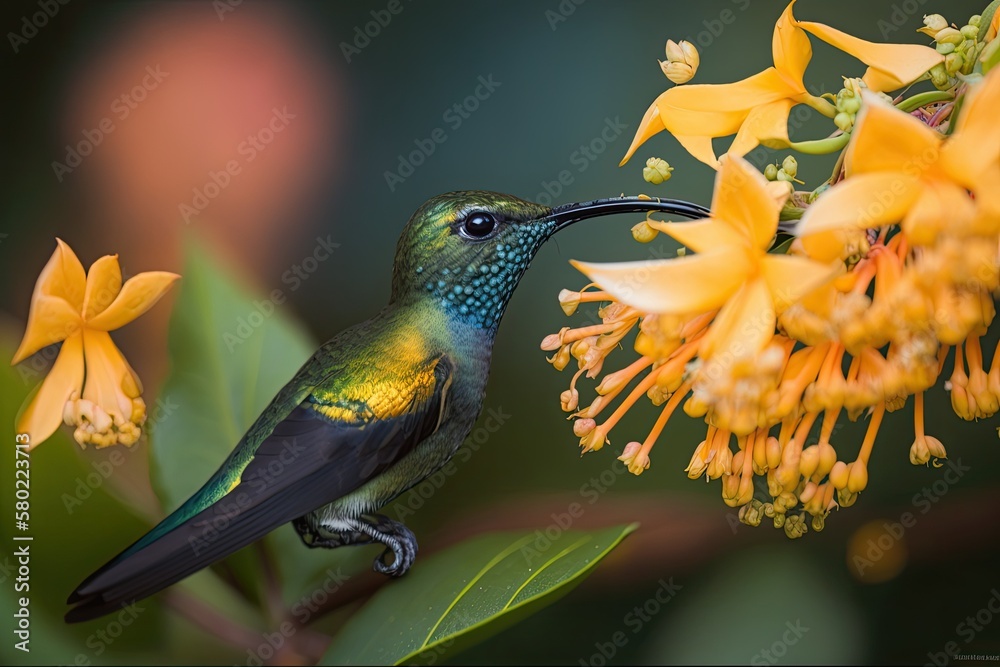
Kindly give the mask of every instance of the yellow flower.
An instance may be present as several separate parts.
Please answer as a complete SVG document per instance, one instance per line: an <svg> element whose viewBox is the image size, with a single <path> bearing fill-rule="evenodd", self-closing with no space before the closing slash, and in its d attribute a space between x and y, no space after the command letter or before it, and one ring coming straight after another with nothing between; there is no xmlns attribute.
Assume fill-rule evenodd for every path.
<svg viewBox="0 0 1000 667"><path fill-rule="evenodd" d="M680 223L649 223L697 253L673 259L602 264L572 263L616 300L645 313L689 315L720 309L698 353L703 360L722 350L738 358L752 356L764 348L774 335L775 315L833 276L829 266L798 256L766 253L776 233L781 205L764 176L741 157L729 155L722 163L716 182L711 217L700 221Z"/></svg>
<svg viewBox="0 0 1000 667"><path fill-rule="evenodd" d="M933 49L918 45L879 44L858 39L822 24L796 21L792 13L793 2L789 4L776 24L772 40L773 66L755 75L734 83L714 85L688 85L671 88L659 96L646 112L622 164L650 137L666 129L696 158L714 167L719 166L712 144L712 138L737 134L727 152L742 156L760 144L773 148L789 147L787 121L790 110L797 104L806 103L832 118L836 112L830 103L809 93L803 83L803 75L813 53L806 30L870 65L863 79L869 89L881 91L898 89L918 78L944 58Z"/></svg>
<svg viewBox="0 0 1000 667"><path fill-rule="evenodd" d="M81 446L90 443L100 447L116 444L131 445L138 439L145 416L139 379L115 345L108 332L129 323L152 307L179 276L169 272L149 272L136 275L123 284L117 255L104 256L94 263L87 274L72 248L57 238L57 248L39 276L33 293L26 331L12 362L17 364L44 347L62 341L62 346L50 372L18 420L17 431L29 434L32 448L51 436L62 420L76 427L74 436Z"/></svg>
<svg viewBox="0 0 1000 667"><path fill-rule="evenodd" d="M992 73L968 98L954 135L949 139L912 116L896 109L869 93L862 93L865 99L852 140L845 155L846 179L825 193L808 209L799 226L798 232L809 255L822 261L841 254L842 240L849 231L874 228L899 222L910 243L929 246L945 229L950 233L995 233L1000 227L1000 211L995 194L1000 186L1000 130L992 112L1000 102L1000 74ZM968 189L978 194L976 202L968 196Z"/></svg>

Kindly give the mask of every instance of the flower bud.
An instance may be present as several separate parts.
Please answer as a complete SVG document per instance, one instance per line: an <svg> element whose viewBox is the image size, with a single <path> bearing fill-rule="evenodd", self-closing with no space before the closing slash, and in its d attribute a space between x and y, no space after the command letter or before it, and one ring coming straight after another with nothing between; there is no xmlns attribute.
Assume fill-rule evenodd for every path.
<svg viewBox="0 0 1000 667"><path fill-rule="evenodd" d="M556 370L561 371L566 367L571 359L570 350L570 345L565 345L560 348L558 352L550 358L547 359L553 366Z"/></svg>
<svg viewBox="0 0 1000 667"><path fill-rule="evenodd" d="M793 155L787 155L782 162L782 169L785 173L793 178L795 178L797 174L797 161Z"/></svg>
<svg viewBox="0 0 1000 667"><path fill-rule="evenodd" d="M950 80L946 69L944 63L936 63L929 71L932 84L939 89L946 89L950 87Z"/></svg>
<svg viewBox="0 0 1000 667"><path fill-rule="evenodd" d="M728 443L723 443L713 451L716 453L708 463L707 469L707 473L710 479L717 479L728 473L732 468L732 453Z"/></svg>
<svg viewBox="0 0 1000 667"><path fill-rule="evenodd" d="M745 524L754 527L759 526L764 515L764 505L760 500L753 499L750 503L745 505L740 508L738 516L740 521Z"/></svg>
<svg viewBox="0 0 1000 667"><path fill-rule="evenodd" d="M935 49L938 53L942 55L946 55L951 53L955 51L956 47L954 43L947 42L944 42L936 44Z"/></svg>
<svg viewBox="0 0 1000 667"><path fill-rule="evenodd" d="M771 163L766 166L763 173L766 179L770 181L776 181L778 174L778 168L775 164Z"/></svg>
<svg viewBox="0 0 1000 667"><path fill-rule="evenodd" d="M665 49L667 61L659 63L666 77L676 84L683 84L693 78L700 64L700 57L696 48L690 42L684 41L677 43L672 40L668 40Z"/></svg>
<svg viewBox="0 0 1000 667"><path fill-rule="evenodd" d="M574 314L581 302L581 296L579 292L574 292L563 288L558 295L558 300L562 309L567 316L571 316Z"/></svg>
<svg viewBox="0 0 1000 667"><path fill-rule="evenodd" d="M643 169L643 178L648 182L655 185L661 184L671 178L671 173L674 169L665 160L651 156L647 161ZM648 224L644 223L648 228ZM633 227L633 234L635 233Z"/></svg>
<svg viewBox="0 0 1000 667"><path fill-rule="evenodd" d="M649 243L655 239L659 232L649 225L647 221L642 221L631 228L633 239L640 243ZM644 177L645 175L645 168L644 170Z"/></svg>
<svg viewBox="0 0 1000 667"><path fill-rule="evenodd" d="M695 71L689 66L683 63L664 62L660 61L660 66L665 76L674 83L679 85L685 83L693 78Z"/></svg>
<svg viewBox="0 0 1000 667"><path fill-rule="evenodd" d="M765 448L768 467L773 470L775 468L780 465L782 452L782 448L777 438L773 436L769 436L766 441Z"/></svg>
<svg viewBox="0 0 1000 667"><path fill-rule="evenodd" d="M584 437L596 428L596 421L593 419L577 419L573 425L573 432L576 437Z"/></svg>
<svg viewBox="0 0 1000 667"><path fill-rule="evenodd" d="M684 62L684 54L683 50L679 44L671 39L668 39L665 46L665 53L668 62Z"/></svg>
<svg viewBox="0 0 1000 667"><path fill-rule="evenodd" d="M807 532L808 528L803 517L798 515L791 515L786 518L784 525L784 529L786 536L790 539L794 539L802 537Z"/></svg>
<svg viewBox="0 0 1000 667"><path fill-rule="evenodd" d="M837 461L833 466L829 474L829 481L837 490L846 488L848 481L850 472L846 463L842 461Z"/></svg>
<svg viewBox="0 0 1000 667"><path fill-rule="evenodd" d="M561 408L564 412L572 412L577 409L579 402L579 392L574 388L563 391L560 396Z"/></svg>
<svg viewBox="0 0 1000 667"><path fill-rule="evenodd" d="M970 17L967 24L978 28L981 24L981 15L977 14Z"/></svg>
<svg viewBox="0 0 1000 667"><path fill-rule="evenodd" d="M933 37L940 31L950 26L947 21L941 14L932 14L930 15L924 15L923 22L925 27L918 30L918 31Z"/></svg>
<svg viewBox="0 0 1000 667"><path fill-rule="evenodd" d="M967 24L960 29L960 32L965 39L975 41L978 37L979 27L976 25Z"/></svg>
<svg viewBox="0 0 1000 667"><path fill-rule="evenodd" d="M622 454L617 459L624 462L631 473L635 475L639 475L650 466L650 461L648 455L641 453L642 444L636 441L632 441L627 444Z"/></svg>
<svg viewBox="0 0 1000 667"><path fill-rule="evenodd" d="M858 493L866 488L868 481L868 475L867 466L865 462L859 459L848 466L850 468L847 486L847 490L852 493Z"/></svg>
<svg viewBox="0 0 1000 667"><path fill-rule="evenodd" d="M685 471L690 479L698 479L705 473L708 462L708 449L709 445L708 441L703 440L696 448Z"/></svg>
<svg viewBox="0 0 1000 667"><path fill-rule="evenodd" d="M949 26L938 31L934 37L935 41L939 44L951 44L956 46L964 40L965 38L960 31Z"/></svg>
<svg viewBox="0 0 1000 667"><path fill-rule="evenodd" d="M963 55L957 52L954 52L947 55L944 63L946 72L950 75L953 75L957 73L961 70L965 63Z"/></svg>
<svg viewBox="0 0 1000 667"><path fill-rule="evenodd" d="M807 480L813 476L820 462L820 449L816 444L803 449L800 456L799 465L799 470L803 478Z"/></svg>
<svg viewBox="0 0 1000 667"><path fill-rule="evenodd" d="M853 127L854 119L850 114L843 112L838 112L834 118L834 122L837 127L845 133L850 132Z"/></svg>

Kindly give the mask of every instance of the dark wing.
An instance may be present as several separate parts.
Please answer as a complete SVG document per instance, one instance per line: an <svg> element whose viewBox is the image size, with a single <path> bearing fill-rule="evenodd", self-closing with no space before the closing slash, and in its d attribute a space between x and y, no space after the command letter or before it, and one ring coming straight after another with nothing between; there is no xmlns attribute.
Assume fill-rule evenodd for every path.
<svg viewBox="0 0 1000 667"><path fill-rule="evenodd" d="M84 621L115 611L123 605L148 596L254 542L279 526L352 492L390 467L437 429L444 414L447 392L454 366L446 356L432 360L428 372L433 374L433 382L426 383L426 389L413 394L406 407L393 417L356 422L337 421L322 412L324 406L308 399L299 405L265 437L230 490L217 489L220 498L192 515L188 502L157 527L88 578L72 594L67 602L78 605L66 614L67 622ZM192 500L207 497L220 479L216 475Z"/></svg>

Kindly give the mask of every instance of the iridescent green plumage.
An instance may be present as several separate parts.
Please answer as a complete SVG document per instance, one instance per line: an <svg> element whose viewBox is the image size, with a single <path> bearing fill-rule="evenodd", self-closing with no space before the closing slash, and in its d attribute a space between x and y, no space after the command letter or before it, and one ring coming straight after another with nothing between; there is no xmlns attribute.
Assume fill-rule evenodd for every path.
<svg viewBox="0 0 1000 667"><path fill-rule="evenodd" d="M388 548L375 563L375 570L396 576L406 573L416 554L416 540L406 526L373 513L446 463L461 444L481 411L495 332L513 290L539 247L557 230L582 218L634 210L668 210L695 218L705 211L684 203L621 198L551 209L499 193L473 191L449 193L429 200L412 217L398 242L390 303L374 318L345 330L323 345L268 405L212 478L174 513L81 584L68 601L78 605L67 614L67 621L80 621L114 611L122 604L146 597L250 543L283 523L292 522L310 548L381 542Z"/></svg>

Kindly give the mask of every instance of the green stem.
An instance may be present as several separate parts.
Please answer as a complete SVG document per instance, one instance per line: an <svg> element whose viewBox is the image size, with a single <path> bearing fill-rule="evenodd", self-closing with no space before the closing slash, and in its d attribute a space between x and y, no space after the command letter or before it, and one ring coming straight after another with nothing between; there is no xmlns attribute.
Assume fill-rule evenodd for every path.
<svg viewBox="0 0 1000 667"><path fill-rule="evenodd" d="M825 116L832 118L836 116L837 112L836 107L828 101L821 97L817 97L807 93L796 100L802 103L806 104Z"/></svg>
<svg viewBox="0 0 1000 667"><path fill-rule="evenodd" d="M911 112L918 108L928 104L954 99L954 94L949 91L941 91L936 90L932 91L926 91L915 95L904 100L897 105L897 108L905 112Z"/></svg>
<svg viewBox="0 0 1000 667"><path fill-rule="evenodd" d="M790 142L789 147L802 153L814 155L825 155L843 149L847 144L851 136L848 132L823 139L799 142Z"/></svg>

